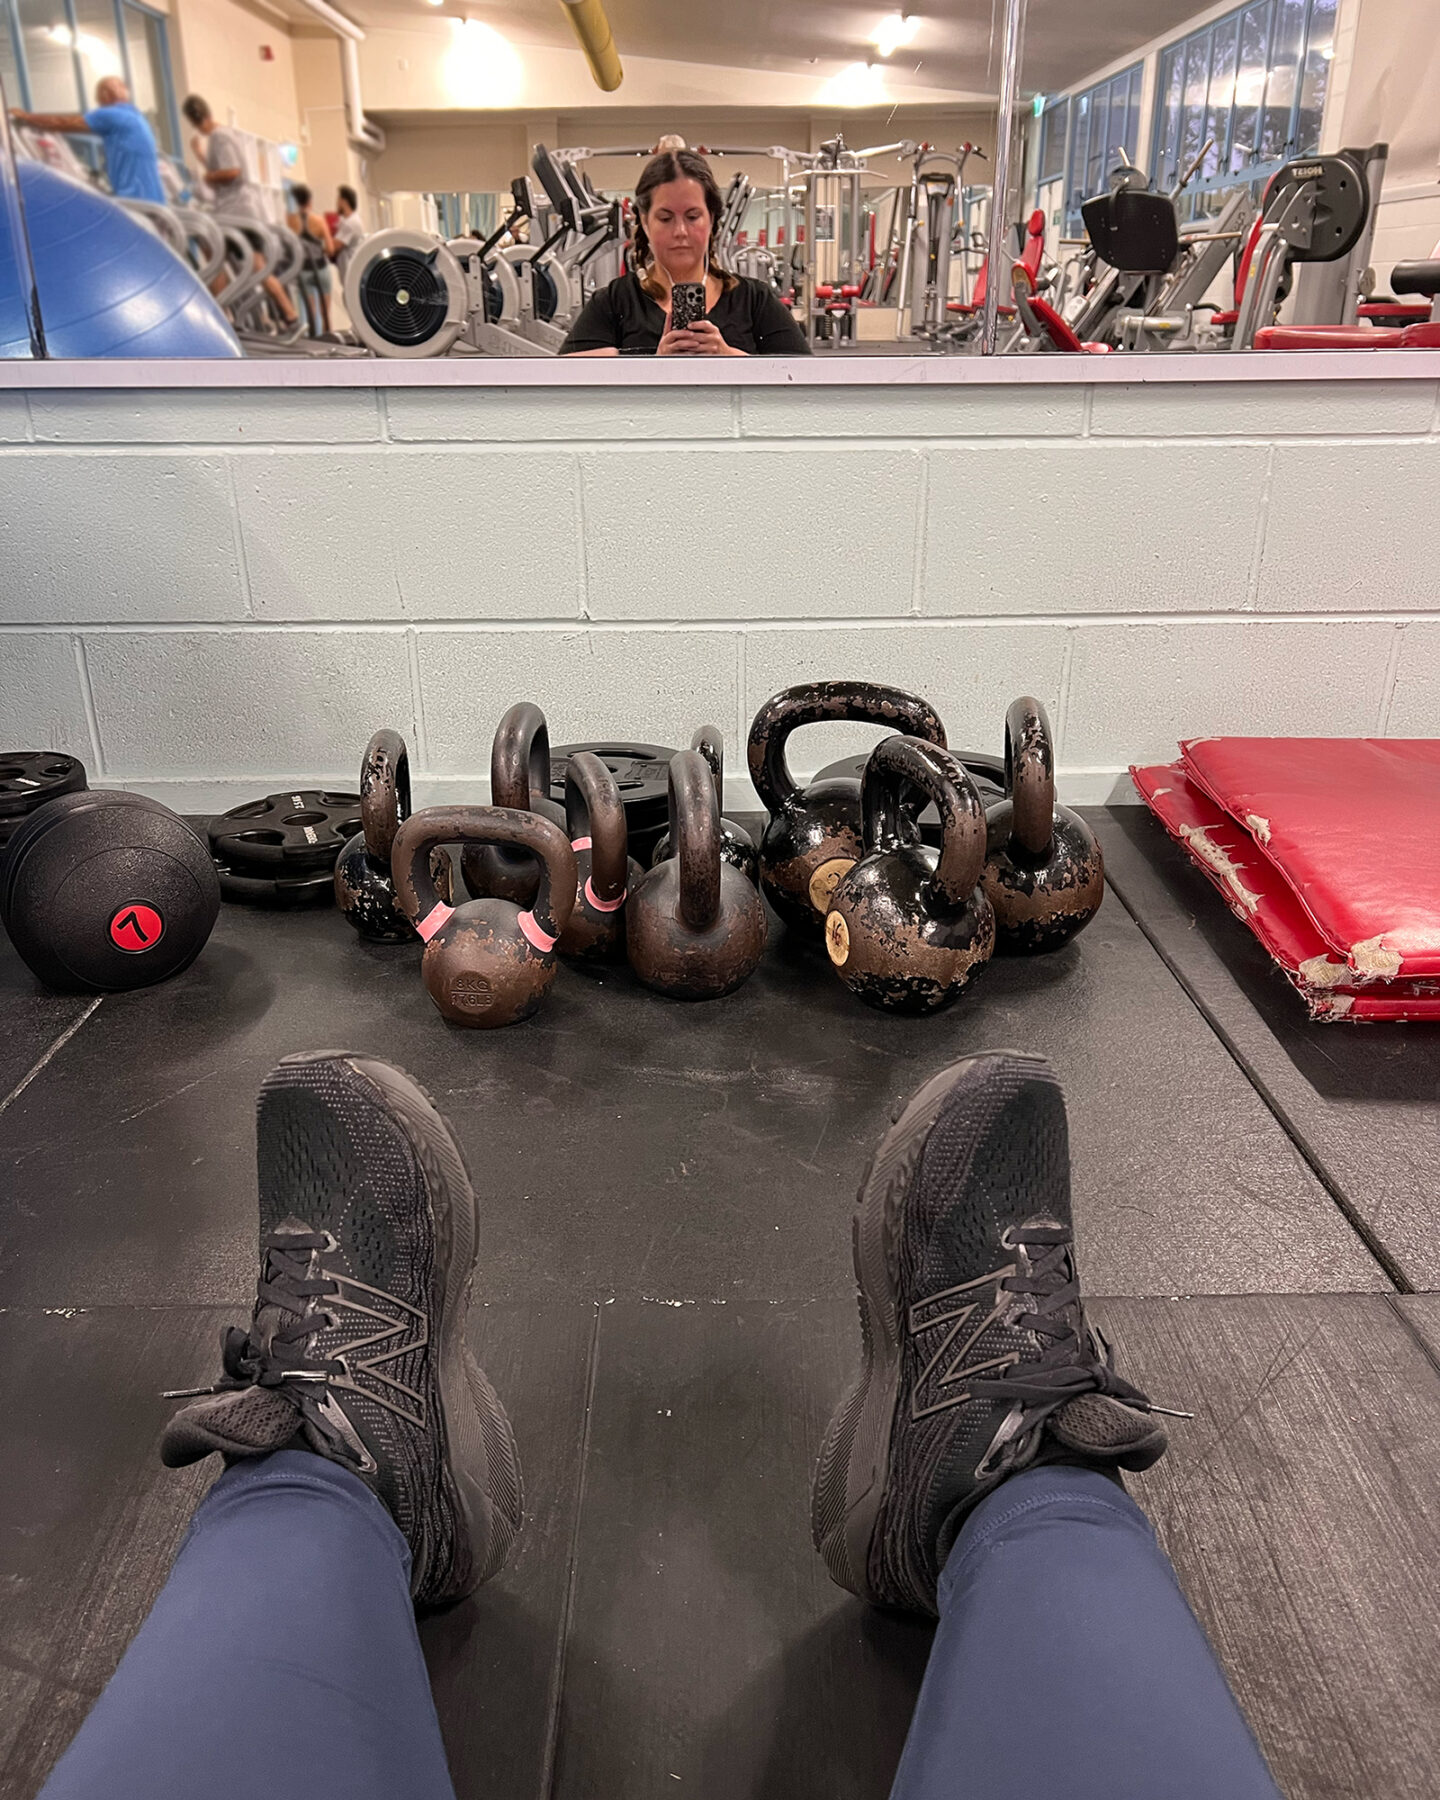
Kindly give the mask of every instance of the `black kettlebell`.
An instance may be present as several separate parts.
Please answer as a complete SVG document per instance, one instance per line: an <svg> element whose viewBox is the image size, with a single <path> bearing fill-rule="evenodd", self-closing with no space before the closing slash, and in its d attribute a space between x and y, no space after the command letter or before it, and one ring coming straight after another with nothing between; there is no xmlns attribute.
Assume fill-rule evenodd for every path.
<svg viewBox="0 0 1440 1800"><path fill-rule="evenodd" d="M921 740L897 736L882 741L871 754L861 781L865 854L837 881L824 924L826 950L841 979L857 996L882 1009L917 1014L933 1012L956 1000L994 951L995 911L980 886L986 843L985 815L974 782L957 758L944 749ZM938 851L912 839L913 811L907 789L937 805L941 840Z"/></svg>
<svg viewBox="0 0 1440 1800"><path fill-rule="evenodd" d="M531 702L521 702L511 707L501 720L492 743L491 770L491 807L529 811L557 825L564 826L564 809L548 798L551 759L547 724L542 710ZM536 856L511 844L473 843L462 854L462 873L471 896L507 899L520 907L530 907L539 888L540 870Z"/></svg>
<svg viewBox="0 0 1440 1800"><path fill-rule="evenodd" d="M8 841L0 881L0 914L17 951L42 983L59 990L123 991L159 983L189 967L207 942L219 912L221 890L207 845L185 821L156 801L126 791L87 790L63 794L29 815Z"/></svg>
<svg viewBox="0 0 1440 1800"><path fill-rule="evenodd" d="M763 904L755 887L721 856L718 807L712 773L702 754L694 750L677 753L669 765L669 832L678 852L643 874L627 902L627 949L632 969L644 984L671 997L700 1000L719 997L739 987L758 965L766 945L767 927Z"/></svg>
<svg viewBox="0 0 1440 1800"><path fill-rule="evenodd" d="M504 1026L526 1018L538 1008L555 974L556 946L574 904L576 877L574 853L560 828L528 811L490 807L437 807L414 814L399 829L391 856L397 899L425 945L421 966L423 982L442 1015L454 1024L485 1028ZM487 843L524 848L538 859L538 884L533 905L527 908L494 896L453 906L442 898L432 872L430 851L450 842L470 846Z"/></svg>
<svg viewBox="0 0 1440 1800"><path fill-rule="evenodd" d="M365 752L360 779L362 830L343 845L335 867L334 886L336 902L345 919L364 937L383 942L407 941L415 936L414 928L397 904L390 865L391 851L400 825L411 814L411 791L407 747L398 732L384 728L373 735ZM432 852L433 876L446 903L452 899L451 868L447 852L439 846Z"/></svg>
<svg viewBox="0 0 1440 1800"><path fill-rule="evenodd" d="M619 788L612 772L599 757L589 752L577 752L568 759L565 784L567 829L577 866L577 892L574 908L557 945L560 955L587 961L623 961L625 957L627 893L642 874L640 865L628 856L627 824Z"/></svg>
<svg viewBox="0 0 1440 1800"><path fill-rule="evenodd" d="M747 746L750 778L771 815L759 847L760 882L768 901L788 924L818 936L837 880L862 853L861 780L844 776L815 780L803 791L791 776L784 753L787 739L800 725L828 721L868 722L944 746L947 740L942 722L927 702L903 690L866 682L825 682L796 686L774 696L755 714Z"/></svg>
<svg viewBox="0 0 1440 1800"><path fill-rule="evenodd" d="M1009 952L1046 952L1060 947L1088 924L1100 907L1104 892L1103 854L1093 832L1078 815L1055 801L1053 742L1046 710L1038 699L1024 695L1008 709L1005 734L1006 799L991 806L987 813L988 846L983 885L997 916L997 948Z"/></svg>
<svg viewBox="0 0 1440 1800"><path fill-rule="evenodd" d="M759 874L758 850L750 833L722 815L720 820L721 856L754 883L758 883ZM691 749L700 753L712 771L718 803L723 815L724 797L724 735L718 726L708 725L699 728L692 736ZM658 840L651 858L651 867L664 860L672 853L668 830Z"/></svg>

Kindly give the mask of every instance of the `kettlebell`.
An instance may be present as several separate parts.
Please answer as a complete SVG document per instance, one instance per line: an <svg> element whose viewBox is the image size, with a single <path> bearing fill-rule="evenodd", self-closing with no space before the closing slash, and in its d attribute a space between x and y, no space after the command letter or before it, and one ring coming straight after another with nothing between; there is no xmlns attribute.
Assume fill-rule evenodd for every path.
<svg viewBox="0 0 1440 1800"><path fill-rule="evenodd" d="M61 990L123 991L155 984L188 968L207 942L220 910L220 887L207 845L183 819L156 801L127 791L85 790L63 794L30 813L8 842L0 875L0 914L18 953L44 985Z"/></svg>
<svg viewBox="0 0 1440 1800"><path fill-rule="evenodd" d="M1006 799L992 805L987 812L988 847L983 885L997 916L997 948L1009 952L1046 952L1060 947L1088 924L1100 907L1104 892L1103 856L1096 838L1081 817L1055 801L1053 741L1046 712L1040 700L1026 695L1016 700L1007 711L1005 737Z"/></svg>
<svg viewBox="0 0 1440 1800"><path fill-rule="evenodd" d="M496 808L526 810L563 827L565 810L549 798L551 759L547 724L542 710L531 702L519 702L503 715L492 742L491 771L491 806ZM499 843L473 843L462 854L462 873L471 896L507 899L522 908L533 905L541 875L535 854Z"/></svg>
<svg viewBox="0 0 1440 1800"><path fill-rule="evenodd" d="M391 854L397 901L425 944L421 965L422 980L443 1017L455 1024L483 1028L506 1026L530 1016L539 1006L556 972L556 945L573 907L576 887L575 857L561 828L527 811L490 807L437 807L414 813L400 828ZM493 843L527 849L538 858L538 886L533 906L523 909L511 901L492 896L453 906L441 897L432 873L429 853L436 845Z"/></svg>
<svg viewBox="0 0 1440 1800"><path fill-rule="evenodd" d="M626 932L625 911L628 891L641 876L641 866L628 856L626 819L619 788L612 772L597 755L581 751L568 758L565 783L567 831L576 860L577 892L573 910L559 938L559 955L587 961L624 961Z"/></svg>
<svg viewBox="0 0 1440 1800"><path fill-rule="evenodd" d="M974 782L958 759L942 748L918 739L895 736L880 742L867 762L862 782L864 854L837 882L824 924L826 950L838 974L853 993L878 1008L912 1014L932 1013L956 1000L995 950L995 913L981 886L986 840L985 816ZM941 842L938 850L913 840L910 795L916 792L938 808Z"/></svg>
<svg viewBox="0 0 1440 1800"><path fill-rule="evenodd" d="M720 820L721 856L754 883L758 883L758 852L751 833L722 815ZM724 798L724 779L723 734L718 726L708 725L699 728L692 736L691 749L700 753L712 771L718 804L723 814ZM658 840L651 858L652 867L672 854L670 836L667 830Z"/></svg>
<svg viewBox="0 0 1440 1800"><path fill-rule="evenodd" d="M644 984L670 997L700 1000L719 997L739 987L757 966L766 945L767 927L763 904L755 887L721 856L718 806L711 769L698 750L679 752L670 763L668 776L669 832L678 852L643 874L627 902L627 949L632 968Z"/></svg>
<svg viewBox="0 0 1440 1800"><path fill-rule="evenodd" d="M414 939L415 930L396 902L389 858L399 826L411 814L411 792L407 748L400 733L385 728L372 735L363 759L360 780L362 830L343 845L334 870L335 900L344 917L361 935L377 941L394 942ZM432 874L442 898L448 903L452 900L452 873L448 853L438 845L432 852Z"/></svg>
<svg viewBox="0 0 1440 1800"><path fill-rule="evenodd" d="M793 687L774 696L755 714L747 746L750 778L771 815L759 847L760 881L766 897L787 924L818 936L837 880L862 853L861 779L843 776L818 779L802 790L791 776L784 752L789 734L802 725L825 721L857 721L886 726L899 733L945 746L947 734L937 714L925 701L901 689L864 682L822 682ZM895 826L912 842L909 825L902 818Z"/></svg>

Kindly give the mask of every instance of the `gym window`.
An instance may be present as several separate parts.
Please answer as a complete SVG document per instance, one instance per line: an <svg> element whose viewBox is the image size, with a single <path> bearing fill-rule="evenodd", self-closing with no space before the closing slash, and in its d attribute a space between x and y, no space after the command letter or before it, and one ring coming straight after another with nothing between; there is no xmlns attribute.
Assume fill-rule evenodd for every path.
<svg viewBox="0 0 1440 1800"><path fill-rule="evenodd" d="M1163 48L1158 58L1152 174L1157 191L1170 190L1208 142L1203 164L1182 197L1182 218L1207 209L1203 196L1266 180L1289 158L1317 151L1334 39L1336 0L1258 0Z"/></svg>
<svg viewBox="0 0 1440 1800"><path fill-rule="evenodd" d="M180 137L165 17L137 0L0 0L0 76L8 104L39 112L86 112L94 106L95 83L106 74L122 75L138 108L149 120L162 153L179 158ZM94 168L100 164L98 145L87 139L77 147Z"/></svg>
<svg viewBox="0 0 1440 1800"><path fill-rule="evenodd" d="M1049 213L1054 182L1063 180L1065 234L1078 237L1082 228L1080 205L1087 197L1104 190L1109 170L1118 162L1120 149L1133 161L1138 145L1143 64L1137 63L1086 90L1048 106L1042 115L1037 201Z"/></svg>

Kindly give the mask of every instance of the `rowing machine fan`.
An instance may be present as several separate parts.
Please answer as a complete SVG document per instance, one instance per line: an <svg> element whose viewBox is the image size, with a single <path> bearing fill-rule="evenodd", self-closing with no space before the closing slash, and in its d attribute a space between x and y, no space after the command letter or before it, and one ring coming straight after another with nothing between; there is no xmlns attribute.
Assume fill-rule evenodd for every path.
<svg viewBox="0 0 1440 1800"><path fill-rule="evenodd" d="M457 259L438 236L413 230L395 227L370 236L353 259L345 280L345 303L359 338L378 355L395 358L431 358L445 355L464 329L468 315L467 284Z"/></svg>

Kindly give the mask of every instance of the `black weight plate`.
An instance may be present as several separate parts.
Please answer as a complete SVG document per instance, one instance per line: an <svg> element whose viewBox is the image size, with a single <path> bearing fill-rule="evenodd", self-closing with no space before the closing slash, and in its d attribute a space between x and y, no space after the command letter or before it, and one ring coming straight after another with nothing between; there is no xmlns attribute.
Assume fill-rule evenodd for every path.
<svg viewBox="0 0 1440 1800"><path fill-rule="evenodd" d="M668 825L668 765L677 752L672 748L640 743L607 741L559 746L551 751L550 798L563 807L569 757L585 750L599 757L615 777L626 816L630 853L646 867L653 847Z"/></svg>
<svg viewBox="0 0 1440 1800"><path fill-rule="evenodd" d="M334 875L330 868L300 870L290 874L275 866L235 863L216 857L214 861L222 898L228 902L283 909L334 902Z"/></svg>
<svg viewBox="0 0 1440 1800"><path fill-rule="evenodd" d="M77 759L56 751L0 751L0 830L54 798L67 793L86 790L87 781L84 765Z"/></svg>
<svg viewBox="0 0 1440 1800"><path fill-rule="evenodd" d="M212 856L228 865L243 864L288 866L290 871L332 869L345 842L361 829L360 795L319 790L295 790L240 805L212 820L208 832Z"/></svg>

